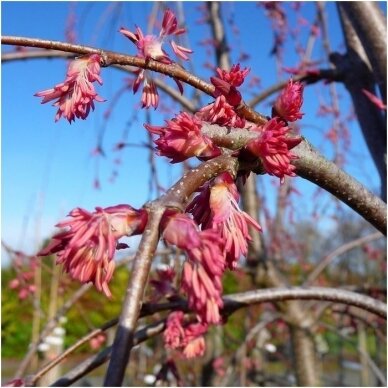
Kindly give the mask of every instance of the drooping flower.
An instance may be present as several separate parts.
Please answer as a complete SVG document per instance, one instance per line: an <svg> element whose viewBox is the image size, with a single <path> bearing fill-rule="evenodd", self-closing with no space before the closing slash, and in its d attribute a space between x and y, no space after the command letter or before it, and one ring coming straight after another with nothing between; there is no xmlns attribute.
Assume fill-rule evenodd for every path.
<svg viewBox="0 0 388 388"><path fill-rule="evenodd" d="M212 140L201 133L202 124L201 120L187 113L179 113L174 119L167 121L165 126L153 126L145 123L146 129L152 133L160 136L155 142L158 150L158 154L170 158L172 163L177 163L194 156L201 157L214 157L220 155L220 151L217 147L213 145Z"/></svg>
<svg viewBox="0 0 388 388"><path fill-rule="evenodd" d="M216 69L218 77L211 77L210 79L212 83L215 87L215 91L214 95L217 97L223 95L228 103L233 106L237 106L241 102L242 98L240 93L237 89L237 87L241 86L250 70L251 69L245 68L244 70L240 70L240 66L239 64L233 65L230 71L226 71L219 68Z"/></svg>
<svg viewBox="0 0 388 388"><path fill-rule="evenodd" d="M248 249L248 243L251 239L248 229L248 224L257 230L261 231L260 225L251 217L240 209L238 205L239 195L237 188L232 177L228 172L224 172L200 189L200 194L195 197L186 210L192 213L196 221L206 230L210 229L216 231L222 238L224 245L224 251L226 259L226 265L231 269L236 269L237 261L241 255L246 256Z"/></svg>
<svg viewBox="0 0 388 388"><path fill-rule="evenodd" d="M222 126L226 126L240 128L244 128L246 122L244 118L239 116L235 111L233 106L228 103L224 95L220 95L213 103L207 105L202 108L196 113L196 117L203 121L209 122L213 124L217 124Z"/></svg>
<svg viewBox="0 0 388 388"><path fill-rule="evenodd" d="M267 173L279 177L282 183L286 175L291 176L295 176L295 166L290 162L298 157L289 151L301 142L301 137L288 137L289 128L285 125L283 121L275 117L262 126L254 128L254 130L260 133L260 136L250 141L247 146L247 149L255 155L260 158Z"/></svg>
<svg viewBox="0 0 388 388"><path fill-rule="evenodd" d="M185 335L183 327L184 313L181 311L175 311L177 312L170 313L168 317L165 330L163 334L164 342L167 348L176 349L184 346L185 342Z"/></svg>
<svg viewBox="0 0 388 388"><path fill-rule="evenodd" d="M183 356L188 359L202 356L205 352L205 340L203 336L207 331L208 327L207 324L199 323L194 323L184 324L184 313L181 311L177 311L170 314L167 320L166 329L163 336L165 344L167 348L174 349L182 352Z"/></svg>
<svg viewBox="0 0 388 388"><path fill-rule="evenodd" d="M60 222L55 226L66 229L54 235L50 244L39 252L38 257L57 253L57 264L64 264L65 271L69 273L73 279L77 279L83 283L92 282L98 290L104 292L106 296L111 297L111 293L108 286L113 274L115 266L113 258L116 249L121 249L128 246L117 241L124 236L129 236L143 233L147 220L147 212L143 210L137 210L128 205L119 205L105 208L96 207L96 211L91 213L81 208L73 209L69 214L71 219Z"/></svg>
<svg viewBox="0 0 388 388"><path fill-rule="evenodd" d="M39 97L43 97L42 104L55 100L54 104L58 109L55 119L56 122L62 117L66 118L71 123L75 118L86 119L90 111L94 109L94 101L102 102L106 101L96 93L93 82L97 81L101 86L103 82L100 76L100 64L101 58L100 54L92 54L78 58L70 62L67 72L66 78L64 82L57 85L53 88L36 93L35 96Z"/></svg>
<svg viewBox="0 0 388 388"><path fill-rule="evenodd" d="M181 287L187 294L189 307L196 312L200 321L207 323L219 323L220 319L219 309L223 307L221 277L225 267L225 262L222 250L223 243L220 237L216 232L211 230L201 231L192 219L186 214L166 212L162 222L163 236L166 242L175 245L179 248L187 252L188 260L184 264Z"/></svg>
<svg viewBox="0 0 388 388"><path fill-rule="evenodd" d="M274 105L273 110L273 116L278 116L284 120L290 122L292 122L302 118L303 114L300 110L303 103L303 85L299 82L294 82L291 78L277 99Z"/></svg>
<svg viewBox="0 0 388 388"><path fill-rule="evenodd" d="M220 310L223 306L223 301L221 297L222 293L222 288L221 277L217 276L211 275L205 271L203 266L199 262L194 263L190 261L185 261L183 269L182 282L181 284L182 290L186 292L188 299L188 304L190 308L196 312L199 320L209 324L217 324L221 322Z"/></svg>
<svg viewBox="0 0 388 388"><path fill-rule="evenodd" d="M170 9L166 9L162 23L162 28L158 36L154 35L144 35L140 27L136 27L136 32L134 33L122 27L119 31L136 45L138 50L137 57L143 58L147 60L152 59L170 65L172 61L167 53L163 49L163 45L167 37L180 35L186 32L185 28L179 28L176 17ZM140 84L144 82L142 98L142 106L148 108L152 106L156 108L158 105L159 99L156 87L148 71L143 69L139 69L136 81L134 82L133 89L134 94L138 89ZM170 40L171 47L176 56L184 60L189 60L187 54L192 53L192 50L179 45L172 40ZM179 80L175 79L182 94L183 86Z"/></svg>

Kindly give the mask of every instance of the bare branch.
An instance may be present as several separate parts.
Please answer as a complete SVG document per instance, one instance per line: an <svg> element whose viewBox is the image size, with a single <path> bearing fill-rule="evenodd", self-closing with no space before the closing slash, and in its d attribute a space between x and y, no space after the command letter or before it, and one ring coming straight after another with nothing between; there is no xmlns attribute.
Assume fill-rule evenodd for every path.
<svg viewBox="0 0 388 388"><path fill-rule="evenodd" d="M377 3L364 1L360 2L353 2L341 2L341 6L345 11L349 18L359 38L368 57L370 63L382 96L386 104L387 74L387 30L386 21Z"/></svg>
<svg viewBox="0 0 388 388"><path fill-rule="evenodd" d="M375 240L380 238L383 236L379 233L374 233L354 240L342 245L326 256L325 256L308 276L302 286L307 286L314 282L322 271L329 265L332 260L340 255L344 254L346 252L359 246Z"/></svg>
<svg viewBox="0 0 388 388"><path fill-rule="evenodd" d="M157 207L151 205L149 209L149 216L147 224L142 236L140 244L134 260L134 265L131 278L128 285L114 342L112 348L112 356L105 379L104 386L121 386L131 349L134 345L134 337L137 321L141 307L144 292L154 253L156 249L159 238L159 224L165 209L161 206Z"/></svg>
<svg viewBox="0 0 388 388"><path fill-rule="evenodd" d="M80 364L75 368L59 379L50 386L68 386L72 384L84 376L104 363L109 360L112 352L112 346L106 348L101 352L96 355L89 358ZM136 332L133 337L133 344L137 345L149 339L162 332L165 328L165 320L162 320L155 323L149 325L144 328L137 331Z"/></svg>
<svg viewBox="0 0 388 388"><path fill-rule="evenodd" d="M271 288L245 292L224 297L226 311L235 309L252 304L268 302L275 302L287 300L320 300L336 302L358 307L375 314L385 319L387 316L387 307L385 303L367 296L346 290L335 288L311 287L288 287L284 288Z"/></svg>
<svg viewBox="0 0 388 388"><path fill-rule="evenodd" d="M213 39L215 43L215 50L216 62L219 67L225 70L229 70L231 66L230 62L229 51L226 40L225 32L224 27L221 16L221 2L217 1L210 1L212 2L207 2L207 4L209 15L209 23L212 31Z"/></svg>
<svg viewBox="0 0 388 388"><path fill-rule="evenodd" d="M333 53L330 58L337 68L340 71L345 75L344 79L344 83L351 96L357 117L366 142L381 179L381 197L386 201L386 150L387 146L386 139L387 132L386 121L380 109L373 104L364 94L361 89L374 93L374 81L369 62L362 45L358 37L343 8L344 2L338 3L340 17L343 30L348 51L344 56L337 53Z"/></svg>

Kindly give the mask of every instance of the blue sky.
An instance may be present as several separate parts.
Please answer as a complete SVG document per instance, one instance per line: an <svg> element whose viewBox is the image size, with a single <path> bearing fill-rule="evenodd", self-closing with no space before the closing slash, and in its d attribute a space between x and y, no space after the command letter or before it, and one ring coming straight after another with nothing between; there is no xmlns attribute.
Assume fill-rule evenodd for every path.
<svg viewBox="0 0 388 388"><path fill-rule="evenodd" d="M128 142L139 143L147 140L143 124L147 120L145 111L139 109L140 93L134 96L128 91L120 98L108 122L103 144L107 157L98 159L90 154L96 143L96 137L104 123L103 114L128 75L114 69L102 69L104 85L97 90L108 102L96 104L96 109L85 121L79 120L71 124L64 120L54 123L55 109L48 104L42 105L34 93L52 87L64 79L67 63L62 59L40 59L2 64L2 239L14 247L32 253L40 243L54 231L54 225L74 207L80 206L90 210L97 206L108 206L126 202L138 208L150 197L148 187L149 174L147 150L134 147L123 149L121 166L114 164L118 154L112 151L114 145L122 139L123 132L128 130ZM72 9L77 15L77 43L94 46L131 54L136 54L134 45L117 31L122 25L133 31L135 23L147 31L147 17L152 10L153 2L108 3L104 2L2 2L2 34L57 40L64 40L66 22ZM240 45L252 57L242 65L251 67L251 73L261 78L263 88L270 86L276 79L274 60L269 54L273 40L270 23L255 2L245 3L223 3L223 14L228 18L233 18L241 33L238 39L229 31L228 39L232 49L232 60L236 62ZM306 91L303 109L302 134L329 157L333 152L321 134L331 126L331 119L317 118L315 114L319 98L328 101L328 89L321 85L309 87ZM197 23L200 18L196 2L183 3L188 32L187 40L194 51L192 55L194 73L206 80L213 74L202 65L207 59L207 54L199 42L209 36L209 26ZM356 122L348 125L352 136L352 148L345 169L374 191L378 189L378 179ZM329 30L333 50L343 50L341 36L334 3L328 3ZM159 178L165 187L178 179L181 167L171 165L160 158L157 162ZM297 186L305 195L304 203L308 203L316 187L296 177ZM285 65L294 66L298 62L294 49L291 45L285 52ZM350 106L346 90L338 85L342 111L348 112ZM160 124L172 115L151 110L150 115L153 124ZM307 20L314 13L314 3L306 3L302 10ZM314 58L325 58L319 41L314 50ZM97 163L101 190L96 190L93 185L97 169ZM271 186L269 176L260 180L269 191ZM262 89L246 91L246 101ZM119 171L114 183L108 182L113 170ZM184 94L191 99L193 90L186 85ZM266 104L257 108L263 113L271 114ZM307 35L305 30L301 36L301 43L306 43ZM211 101L206 95L202 97L203 105ZM290 12L290 24L295 21L294 13ZM3 52L13 49L8 46L3 46ZM171 8L176 9L178 3L170 3ZM299 217L306 213L304 207ZM135 116L132 125L127 124ZM259 31L255 36L251 31Z"/></svg>

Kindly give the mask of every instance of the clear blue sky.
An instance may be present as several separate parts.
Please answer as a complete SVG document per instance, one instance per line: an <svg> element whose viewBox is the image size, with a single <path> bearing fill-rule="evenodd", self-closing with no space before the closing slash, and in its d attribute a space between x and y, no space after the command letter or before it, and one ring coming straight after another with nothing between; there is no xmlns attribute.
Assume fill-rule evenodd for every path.
<svg viewBox="0 0 388 388"><path fill-rule="evenodd" d="M41 105L40 100L32 95L38 91L50 88L64 79L67 63L62 59L44 60L40 59L2 64L2 237L8 244L31 253L41 240L52 233L55 224L77 205L92 210L96 206L105 206L127 203L139 208L149 197L148 186L149 172L147 151L140 148L126 148L122 154L122 163L118 168L119 174L114 184L108 182L113 170L118 169L113 160L118 156L111 148L120 140L129 120L135 112L137 121L129 127L128 142L135 143L147 140L143 125L146 112L139 109L140 94L133 96L131 92L126 92L119 101L109 121L104 143L107 158L98 160L101 189L97 190L92 186L96 173L96 158L90 155L96 143L96 135L104 124L103 115L115 93L122 85L127 75L114 69L102 69L104 85L98 89L100 95L107 99L107 103L97 103L95 112L85 121L77 121L71 125L63 119L54 124L55 109L48 104ZM153 7L153 2L122 3L90 2L2 2L2 34L57 40L64 40L66 20L72 8L77 14L77 43L135 54L135 46L117 31L122 25L133 30L136 24L147 30L147 18ZM263 89L276 80L274 60L269 54L273 40L269 22L256 2L246 3L223 3L223 15L233 18L241 33L238 41L229 30L228 37L232 50L232 59L236 62L240 45L252 57L242 65L251 67L252 74L261 77ZM323 143L322 133L331 125L331 120L318 118L315 114L319 98L327 98L327 87L309 87L305 94L304 115L301 133L330 157L331 149ZM190 45L193 49L194 73L207 80L212 73L202 65L208 57L199 41L209 37L209 26L197 23L201 16L197 9L199 3L183 3ZM378 180L356 123L349 123L352 139L352 153L348 155L346 169L373 190L378 188ZM341 36L334 3L328 3L329 26L333 49L343 51ZM181 167L173 167L161 159L158 163L160 180L165 186L177 180ZM308 204L315 187L297 178L298 186L305 194L304 202ZM296 66L297 58L291 45L285 52L285 65ZM339 85L338 90L341 97L341 109L349 112L349 102L346 91ZM153 109L150 113L153 123L161 124L165 116ZM314 3L305 3L302 9L306 18L314 14ZM312 57L322 59L324 55L319 42ZM246 101L260 89L248 90ZM268 106L258 107L262 113L270 114ZM192 90L186 85L184 94L190 98ZM270 188L270 179L266 176L262 181ZM305 30L300 41L306 44L307 36ZM290 23L295 21L294 13L290 11ZM203 104L211 100L204 95ZM3 52L13 48L5 46ZM175 10L177 3L170 6ZM301 218L305 209L301 209Z"/></svg>

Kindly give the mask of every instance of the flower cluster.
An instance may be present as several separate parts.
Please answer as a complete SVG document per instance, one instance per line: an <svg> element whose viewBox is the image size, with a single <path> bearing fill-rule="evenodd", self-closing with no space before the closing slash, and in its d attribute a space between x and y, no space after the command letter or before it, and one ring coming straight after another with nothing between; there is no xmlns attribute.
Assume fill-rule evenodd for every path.
<svg viewBox="0 0 388 388"><path fill-rule="evenodd" d="M196 115L202 120L214 124L238 128L243 128L246 122L244 118L239 116L235 111L235 107L239 105L242 100L241 94L237 89L237 87L241 86L250 70L248 69L241 70L239 64L232 66L231 70L227 71L217 68L217 73L218 77L211 77L211 81L215 88L214 95L217 99L215 101L199 110Z"/></svg>
<svg viewBox="0 0 388 388"><path fill-rule="evenodd" d="M101 56L98 54L92 54L71 61L68 68L66 78L64 82L56 85L54 88L42 91L35 94L38 97L43 97L42 104L55 100L53 106L59 107L55 119L56 122L62 117L66 118L71 123L75 118L86 119L90 111L94 109L94 101L102 102L106 101L98 95L93 85L96 80L102 86L102 80L100 76L100 66Z"/></svg>
<svg viewBox="0 0 388 388"><path fill-rule="evenodd" d="M203 229L215 230L222 239L224 243L224 253L227 267L231 269L235 269L239 258L246 255L248 251L248 243L251 239L248 229L248 224L257 230L261 231L260 225L251 217L246 213L240 210L238 205L239 197L238 191L233 179L229 173L225 172L220 175L199 189L200 193L192 201L189 205L186 210L192 213L198 224L202 225Z"/></svg>
<svg viewBox="0 0 388 388"><path fill-rule="evenodd" d="M276 101L273 108L273 116L278 116L287 122L292 122L302 118L303 114L300 110L303 103L303 85L299 82L295 82L291 79L287 84Z"/></svg>
<svg viewBox="0 0 388 388"><path fill-rule="evenodd" d="M240 69L240 65L239 64L233 65L230 71L226 71L219 68L216 69L218 77L211 77L210 79L212 83L215 87L215 96L217 97L223 95L228 103L233 106L237 106L241 102L242 98L240 93L236 88L242 85L246 77L250 71L250 69L246 68L243 70Z"/></svg>
<svg viewBox="0 0 388 388"><path fill-rule="evenodd" d="M208 327L207 324L199 323L184 324L184 314L181 310L170 314L167 321L166 328L163 335L165 344L167 348L174 349L182 352L183 356L188 359L204 355L205 351L205 340L203 336L207 331Z"/></svg>
<svg viewBox="0 0 388 388"><path fill-rule="evenodd" d="M166 242L173 245L187 252L188 260L184 264L181 287L187 293L189 307L196 312L200 321L207 323L220 323L220 318L219 309L223 307L221 277L224 270L223 243L221 237L214 231L210 230L200 231L195 222L186 214L171 212L167 211L162 221L163 237Z"/></svg>
<svg viewBox="0 0 388 388"><path fill-rule="evenodd" d="M57 264L64 264L64 268L73 278L77 279L83 283L92 282L98 290L104 292L107 297L112 297L108 285L112 277L115 267L113 257L116 249L121 249L128 246L117 242L122 237L143 233L147 220L147 212L143 210L137 210L125 204L104 208L97 207L95 212L91 213L78 207L68 214L71 219L60 222L55 226L66 229L53 236L51 243L39 252L37 256L44 256L57 253Z"/></svg>
<svg viewBox="0 0 388 388"><path fill-rule="evenodd" d="M144 35L140 28L136 26L136 32L134 33L125 28L121 28L120 32L135 44L138 50L137 56L146 60L151 59L167 64L173 63L162 47L167 37L181 35L187 31L183 28L179 28L176 16L171 10L167 9L164 14L162 24L162 28L158 36L152 35ZM152 106L157 109L159 101L159 97L156 86L151 77L145 69L139 69L137 72L137 77L133 85L133 92L136 93L141 83L143 83L142 102L142 106L148 108ZM177 44L172 40L170 40L171 47L176 56L184 60L189 60L188 54L193 51ZM179 80L175 80L182 93L183 87Z"/></svg>
<svg viewBox="0 0 388 388"><path fill-rule="evenodd" d="M270 175L278 176L282 183L286 175L291 176L295 176L295 166L291 164L291 160L298 158L290 150L300 143L302 139L299 137L289 137L288 135L289 129L280 118L275 117L262 126L254 128L260 135L256 138L248 143L247 148L251 153L260 158L263 164L265 171Z"/></svg>
<svg viewBox="0 0 388 388"><path fill-rule="evenodd" d="M158 154L170 158L172 163L180 162L192 156L203 157L214 157L220 155L220 150L215 146L209 138L201 133L202 123L198 118L187 113L179 113L174 119L167 121L165 126L153 126L145 123L146 129L151 133L159 135L159 138L155 141L158 150Z"/></svg>

